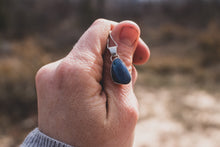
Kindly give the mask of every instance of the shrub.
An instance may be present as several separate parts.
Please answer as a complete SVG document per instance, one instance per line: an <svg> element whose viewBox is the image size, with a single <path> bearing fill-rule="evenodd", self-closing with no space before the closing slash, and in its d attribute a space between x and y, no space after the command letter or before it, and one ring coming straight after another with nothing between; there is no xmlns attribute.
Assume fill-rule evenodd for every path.
<svg viewBox="0 0 220 147"><path fill-rule="evenodd" d="M214 65L219 64L220 64L220 30L218 24L214 23L210 23L206 31L202 33L201 34L198 39L198 45L202 55L202 59L201 62L202 66L206 66L205 67Z"/></svg>

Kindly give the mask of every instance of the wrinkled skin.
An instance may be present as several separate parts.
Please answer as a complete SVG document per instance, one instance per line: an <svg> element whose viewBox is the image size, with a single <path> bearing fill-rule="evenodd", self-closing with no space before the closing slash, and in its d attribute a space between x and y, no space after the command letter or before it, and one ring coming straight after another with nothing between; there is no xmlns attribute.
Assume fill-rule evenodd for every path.
<svg viewBox="0 0 220 147"><path fill-rule="evenodd" d="M137 73L133 64L144 64L148 59L150 54L148 48L143 41L139 38L140 34L140 29L134 22L128 21L124 21L119 23L102 19L95 21L74 46L68 55L62 59L44 66L39 70L36 76L36 85L38 100L38 126L41 131L51 137L73 146L88 147L130 147L133 145L134 131L138 117L138 105L136 97L133 91L133 87L137 77ZM110 75L110 54L106 47L106 42L110 30L112 30L112 36L118 44L118 54L129 70L132 76L132 81L126 85L119 85L112 82Z"/></svg>

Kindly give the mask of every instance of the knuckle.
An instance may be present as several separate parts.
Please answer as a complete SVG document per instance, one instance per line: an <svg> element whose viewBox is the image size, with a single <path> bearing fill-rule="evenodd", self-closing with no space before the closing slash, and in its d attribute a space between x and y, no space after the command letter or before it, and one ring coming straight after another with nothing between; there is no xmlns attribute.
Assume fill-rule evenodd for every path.
<svg viewBox="0 0 220 147"><path fill-rule="evenodd" d="M127 110L127 120L128 122L136 124L139 116L139 114L138 110L132 107L128 109Z"/></svg>
<svg viewBox="0 0 220 147"><path fill-rule="evenodd" d="M56 79L62 79L71 72L71 69L69 64L65 62L61 62L59 66L57 67L56 72Z"/></svg>
<svg viewBox="0 0 220 147"><path fill-rule="evenodd" d="M133 85L133 87L136 82L138 77L138 73L135 67L134 66L133 64L132 67L132 76L133 82L132 80Z"/></svg>
<svg viewBox="0 0 220 147"><path fill-rule="evenodd" d="M48 65L44 65L44 66L40 68L37 72L35 77L36 81L41 81L45 76L48 72L48 67L47 69Z"/></svg>
<svg viewBox="0 0 220 147"><path fill-rule="evenodd" d="M37 88L42 86L46 84L48 81L49 79L50 81L50 74L51 72L48 64L46 65L45 65L39 69L37 73L36 72L35 81Z"/></svg>
<svg viewBox="0 0 220 147"><path fill-rule="evenodd" d="M60 63L56 69L55 74L55 78L54 78L59 89L60 88L64 87L64 85L71 84L71 81L77 82L75 81L79 80L79 77L82 76L82 72L81 68L82 69L81 65L73 64L74 61L70 61L67 59L64 60Z"/></svg>
<svg viewBox="0 0 220 147"><path fill-rule="evenodd" d="M79 62L77 58L76 60L76 57L75 57L68 56L64 58L59 64L56 69L56 73L55 73L58 78L60 77L64 77L68 75L73 75L80 69L76 68L79 66L76 65L80 64L77 62ZM81 67L83 65L81 64L79 67Z"/></svg>
<svg viewBox="0 0 220 147"><path fill-rule="evenodd" d="M102 18L98 18L100 19L96 19L93 24L96 25L97 24L101 24L106 23L107 20Z"/></svg>
<svg viewBox="0 0 220 147"><path fill-rule="evenodd" d="M119 122L119 127L126 128L131 128L136 126L138 119L139 115L138 111L132 108L127 108L125 113L122 114L124 115L120 117Z"/></svg>
<svg viewBox="0 0 220 147"><path fill-rule="evenodd" d="M137 99L136 101L136 97L129 99L132 100L128 102L123 105L123 118L122 120L124 125L127 122L129 122L129 125L134 125L136 124L139 117L138 104Z"/></svg>

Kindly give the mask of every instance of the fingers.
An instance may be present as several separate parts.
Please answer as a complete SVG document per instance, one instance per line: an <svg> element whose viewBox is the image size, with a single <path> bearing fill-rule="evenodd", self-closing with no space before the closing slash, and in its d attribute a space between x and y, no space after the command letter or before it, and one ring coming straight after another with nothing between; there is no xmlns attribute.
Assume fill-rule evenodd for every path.
<svg viewBox="0 0 220 147"><path fill-rule="evenodd" d="M65 84L70 81L74 81L78 88L81 84L84 84L84 88L86 86L90 86L97 87L102 78L102 74L103 60L102 55L105 49L106 45L106 41L108 37L109 33L109 32L115 23L111 21L103 19L99 19L95 21L81 37L70 52L64 59L61 63L57 68L57 74L61 82ZM101 86L99 86L100 91L101 90ZM68 81L63 80L63 79L67 79ZM97 90L93 92L97 93Z"/></svg>
<svg viewBox="0 0 220 147"><path fill-rule="evenodd" d="M79 40L73 49L69 54L69 56L76 57L81 57L79 58L89 63L93 62L91 61L92 59L94 61L94 58L99 59L103 59L101 58L97 58L101 55L103 55L103 53L106 48L106 41L108 37L109 33L109 31L113 29L118 23L116 22L103 19L97 19L83 35ZM134 64L141 64L145 63L148 59L150 54L149 49L142 39L139 39L138 42L137 48L135 49L134 60ZM121 36L123 41L123 34ZM126 31L124 32L130 32L128 31L124 30ZM130 23L132 23L131 20ZM86 59L83 58L86 57ZM90 59L91 59L91 60L87 60Z"/></svg>
<svg viewBox="0 0 220 147"><path fill-rule="evenodd" d="M136 49L133 57L133 64L139 65L143 64L147 62L150 56L150 51L148 47L141 38L140 38Z"/></svg>
<svg viewBox="0 0 220 147"><path fill-rule="evenodd" d="M140 34L140 30L138 26L138 25L133 22L129 21L125 21L120 23L112 30L112 36L118 44L118 51L117 51L119 55L124 62L128 67L132 65L132 61L133 55L137 45L139 38Z"/></svg>
<svg viewBox="0 0 220 147"><path fill-rule="evenodd" d="M117 52L121 60L124 62L131 74L136 76L132 76L132 83L134 83L136 79L137 74L132 74L132 68L134 68L132 64L133 62L133 55L135 51L138 44L142 44L141 45L144 43L139 43L140 30L138 26L138 25L133 22L129 21L125 21L116 25L112 31L111 36L112 34L113 39L117 42L118 46ZM107 54L104 59L105 63L105 69L110 69L111 63L109 60L110 56L110 54ZM147 49L140 45L139 50L141 51L137 51L135 52L140 52ZM141 54L137 54L136 57L137 58L141 58L138 56L142 56ZM145 55L143 55L143 58L146 62L146 59ZM138 61L135 63L139 63L142 62L143 64L143 61ZM112 79L108 76L107 80L111 80ZM107 73L106 73L106 74L110 75ZM108 52L110 51L105 51Z"/></svg>
<svg viewBox="0 0 220 147"><path fill-rule="evenodd" d="M113 29L111 34L115 41L117 42L118 46L117 52L121 60L124 62L132 76L132 82L126 85L120 85L116 84L112 81L110 73L111 63L110 58L110 54L108 50L105 52L104 59L104 69L103 73L104 79L103 78L104 86L104 90L107 95L108 101L108 118L112 124L116 122L114 121L120 121L119 124L124 124L126 127L126 121L129 121L129 125L130 127L134 127L136 123L138 116L138 112L137 101L135 96L133 92L133 83L135 82L137 75L136 71L132 64L133 60L133 55L135 51L139 41L140 31L139 27L133 22L129 21L125 21L116 25Z"/></svg>
<svg viewBox="0 0 220 147"><path fill-rule="evenodd" d="M96 20L82 36L77 43L74 48L75 49L70 52L74 54L78 51L78 52L82 52L91 53L98 55L96 54L101 54L104 52L106 45L106 41L108 37L109 33L109 32L116 23L116 22L111 21L103 19L99 19L97 20Z"/></svg>

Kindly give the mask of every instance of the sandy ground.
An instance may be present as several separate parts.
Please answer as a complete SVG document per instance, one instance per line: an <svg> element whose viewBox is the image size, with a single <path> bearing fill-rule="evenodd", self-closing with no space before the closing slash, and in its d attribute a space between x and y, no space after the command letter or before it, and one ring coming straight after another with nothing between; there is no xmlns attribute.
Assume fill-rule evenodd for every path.
<svg viewBox="0 0 220 147"><path fill-rule="evenodd" d="M140 118L138 123L136 129L135 147L220 147L220 102L218 98L220 97L218 93L214 94L203 90L195 89L188 90L181 88L169 88L149 89L145 87L137 86L135 91L137 96L139 100L140 114Z"/></svg>

